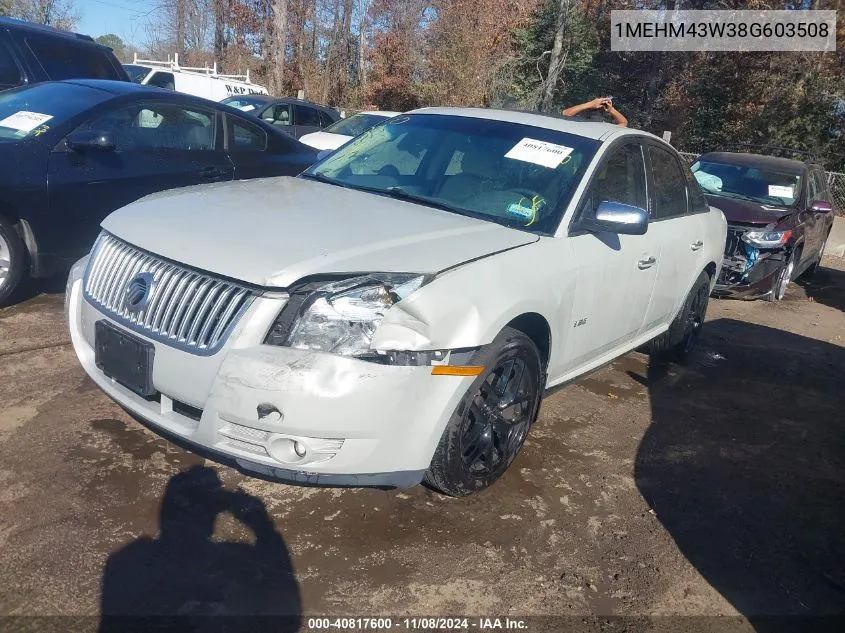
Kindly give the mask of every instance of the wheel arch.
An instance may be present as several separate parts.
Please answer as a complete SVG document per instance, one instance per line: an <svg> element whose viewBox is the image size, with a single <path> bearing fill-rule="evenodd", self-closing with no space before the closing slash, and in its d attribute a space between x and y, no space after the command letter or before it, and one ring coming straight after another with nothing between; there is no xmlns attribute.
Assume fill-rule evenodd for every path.
<svg viewBox="0 0 845 633"><path fill-rule="evenodd" d="M550 324L544 316L536 312L525 312L510 320L505 327L510 327L520 331L531 339L537 347L540 353L544 370L548 368L552 347L552 337Z"/></svg>
<svg viewBox="0 0 845 633"><path fill-rule="evenodd" d="M0 220L4 220L11 225L17 234L24 246L26 258L26 268L31 270L32 264L36 259L38 250L36 240L30 224L13 206L0 199Z"/></svg>

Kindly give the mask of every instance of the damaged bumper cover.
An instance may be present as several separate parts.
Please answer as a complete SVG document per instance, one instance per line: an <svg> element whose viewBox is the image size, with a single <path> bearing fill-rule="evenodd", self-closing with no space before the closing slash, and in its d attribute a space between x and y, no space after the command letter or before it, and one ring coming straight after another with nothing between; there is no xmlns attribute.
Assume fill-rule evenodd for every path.
<svg viewBox="0 0 845 633"><path fill-rule="evenodd" d="M411 487L421 481L447 422L475 376L433 375L436 365L466 362L474 350L427 352L394 352L369 360L264 344L264 337L286 300L278 297L256 297L234 328L224 346L213 355L197 356L131 331L131 335L155 347L151 381L159 393L152 397L143 397L110 378L96 365L94 345L95 323L103 320L121 327L83 297L81 269L69 280L68 319L73 346L85 371L102 390L148 428L186 448L254 476L302 485Z"/></svg>
<svg viewBox="0 0 845 633"><path fill-rule="evenodd" d="M714 296L742 298L750 299L764 296L771 292L775 280L780 269L790 254L785 246L772 249L757 248L741 239L748 229L729 225L724 258L721 270L713 291Z"/></svg>

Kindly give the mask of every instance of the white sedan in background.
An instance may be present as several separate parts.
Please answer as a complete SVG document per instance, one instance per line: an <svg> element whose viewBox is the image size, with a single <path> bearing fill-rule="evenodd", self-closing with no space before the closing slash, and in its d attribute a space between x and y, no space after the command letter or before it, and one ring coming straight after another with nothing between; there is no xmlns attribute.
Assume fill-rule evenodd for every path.
<svg viewBox="0 0 845 633"><path fill-rule="evenodd" d="M299 141L320 150L333 150L343 145L353 138L381 123L400 114L399 112L387 111L368 111L357 113L347 118L341 120L323 130L302 136Z"/></svg>

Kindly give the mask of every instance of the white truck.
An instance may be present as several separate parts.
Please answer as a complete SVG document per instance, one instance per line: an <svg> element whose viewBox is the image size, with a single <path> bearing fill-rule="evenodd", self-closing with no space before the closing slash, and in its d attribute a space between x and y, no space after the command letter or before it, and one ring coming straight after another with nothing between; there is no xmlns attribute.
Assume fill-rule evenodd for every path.
<svg viewBox="0 0 845 633"><path fill-rule="evenodd" d="M476 109L430 108L401 115L363 133L298 176L173 190L145 198L109 215L90 255L75 265L68 282L68 316L73 346L84 369L101 389L152 430L242 471L281 481L331 485L408 486L424 481L451 495L466 495L491 485L511 464L534 423L544 390L572 380L642 345L663 358L685 359L699 338L711 290L721 268L727 226L722 212L710 207L685 163L667 142L638 130L529 113Z"/></svg>
<svg viewBox="0 0 845 633"><path fill-rule="evenodd" d="M131 80L137 83L169 89L219 102L231 96L254 94L268 95L267 89L250 81L249 71L243 75L234 75L218 74L216 62L213 67L186 67L179 64L178 54L166 61L162 61L139 59L136 53L132 64L124 64L123 66Z"/></svg>

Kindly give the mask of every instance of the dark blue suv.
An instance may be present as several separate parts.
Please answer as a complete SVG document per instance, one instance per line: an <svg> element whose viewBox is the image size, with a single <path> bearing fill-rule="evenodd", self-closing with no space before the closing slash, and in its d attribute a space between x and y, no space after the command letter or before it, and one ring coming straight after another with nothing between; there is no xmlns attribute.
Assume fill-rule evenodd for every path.
<svg viewBox="0 0 845 633"><path fill-rule="evenodd" d="M129 81L128 76L110 48L99 44L90 37L0 16L0 91L22 85L51 80L80 79L100 79Z"/></svg>

